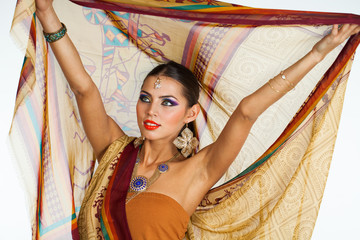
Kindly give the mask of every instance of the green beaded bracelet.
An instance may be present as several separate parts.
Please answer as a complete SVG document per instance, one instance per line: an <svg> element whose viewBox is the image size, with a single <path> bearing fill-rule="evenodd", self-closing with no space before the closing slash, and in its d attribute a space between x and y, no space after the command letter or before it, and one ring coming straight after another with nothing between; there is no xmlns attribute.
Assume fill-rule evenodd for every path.
<svg viewBox="0 0 360 240"><path fill-rule="evenodd" d="M67 30L66 26L62 23L61 22L62 26L57 32L49 33L47 33L43 31L44 36L47 42L52 43L60 39L65 36L65 35L67 31Z"/></svg>

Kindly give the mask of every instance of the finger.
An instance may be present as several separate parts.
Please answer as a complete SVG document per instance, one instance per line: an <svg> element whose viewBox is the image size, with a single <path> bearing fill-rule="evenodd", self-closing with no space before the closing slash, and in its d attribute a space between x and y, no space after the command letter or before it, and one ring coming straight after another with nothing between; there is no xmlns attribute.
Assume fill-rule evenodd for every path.
<svg viewBox="0 0 360 240"><path fill-rule="evenodd" d="M344 40L351 36L351 35L356 34L359 30L359 25L353 24L349 24L346 30L345 29L343 33L342 31L342 38L344 38Z"/></svg>
<svg viewBox="0 0 360 240"><path fill-rule="evenodd" d="M344 34L344 33L348 32L349 28L350 28L350 24L343 24L340 30L339 31L340 34Z"/></svg>
<svg viewBox="0 0 360 240"><path fill-rule="evenodd" d="M349 24L349 29L348 27L349 31L351 31L357 27L359 25L355 24Z"/></svg>
<svg viewBox="0 0 360 240"><path fill-rule="evenodd" d="M334 24L332 28L331 34L333 35L337 35L338 34L339 26L338 24Z"/></svg>
<svg viewBox="0 0 360 240"><path fill-rule="evenodd" d="M352 30L351 33L351 35L359 33L360 29L360 25L355 25Z"/></svg>
<svg viewBox="0 0 360 240"><path fill-rule="evenodd" d="M356 32L356 30L355 29L359 26L355 24L344 24L340 31L339 30L339 34L338 36L340 37L341 41L342 42L350 36Z"/></svg>

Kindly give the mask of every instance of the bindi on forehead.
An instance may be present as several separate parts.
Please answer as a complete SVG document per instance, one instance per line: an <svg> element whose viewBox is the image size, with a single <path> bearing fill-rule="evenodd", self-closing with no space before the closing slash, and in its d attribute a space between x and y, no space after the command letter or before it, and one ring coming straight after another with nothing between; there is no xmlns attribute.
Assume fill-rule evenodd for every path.
<svg viewBox="0 0 360 240"><path fill-rule="evenodd" d="M152 76L146 79L142 87L142 90L150 91L163 92L165 91L169 93L177 95L178 91L178 90L182 88L182 85L177 81L169 77L160 75L161 76ZM182 92L178 93L182 95Z"/></svg>
<svg viewBox="0 0 360 240"><path fill-rule="evenodd" d="M160 89L161 87L161 81L160 77L157 77L156 81L154 83L154 89Z"/></svg>
<svg viewBox="0 0 360 240"><path fill-rule="evenodd" d="M161 85L163 80L167 79L167 76L165 76L159 75L161 76L157 76L155 81L154 84L154 89L160 89L162 85Z"/></svg>

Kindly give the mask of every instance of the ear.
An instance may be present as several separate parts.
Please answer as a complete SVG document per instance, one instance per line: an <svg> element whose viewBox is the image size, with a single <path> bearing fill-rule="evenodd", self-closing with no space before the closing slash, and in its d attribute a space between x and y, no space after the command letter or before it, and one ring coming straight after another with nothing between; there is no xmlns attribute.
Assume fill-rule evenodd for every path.
<svg viewBox="0 0 360 240"><path fill-rule="evenodd" d="M197 102L197 104L195 104L190 108L188 110L187 115L185 121L188 123L194 121L197 117L200 111L200 106Z"/></svg>

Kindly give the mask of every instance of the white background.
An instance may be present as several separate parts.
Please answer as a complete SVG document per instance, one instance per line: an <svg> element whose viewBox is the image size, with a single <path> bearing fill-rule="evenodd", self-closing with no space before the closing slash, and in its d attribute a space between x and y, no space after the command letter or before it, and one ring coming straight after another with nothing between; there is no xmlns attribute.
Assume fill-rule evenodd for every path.
<svg viewBox="0 0 360 240"><path fill-rule="evenodd" d="M360 123L360 56L356 56L346 92L345 102L333 159L330 171L329 177L319 215L315 228L312 239L360 239L358 231L360 212ZM31 239L31 235L24 194L19 182L19 177L15 169L14 159L11 157L7 142L7 135L12 117L18 81L23 59L23 54L16 47L10 38L9 32L16 1L4 0L1 5L0 16L0 69L1 76L0 99L0 143L1 163L0 172L1 210L0 227L1 239ZM308 0L296 1L276 0L268 1L262 0L242 1L230 0L234 3L255 7L299 10L322 11L340 12L360 14L360 0L344 0L340 1L330 0L322 0L312 1Z"/></svg>

